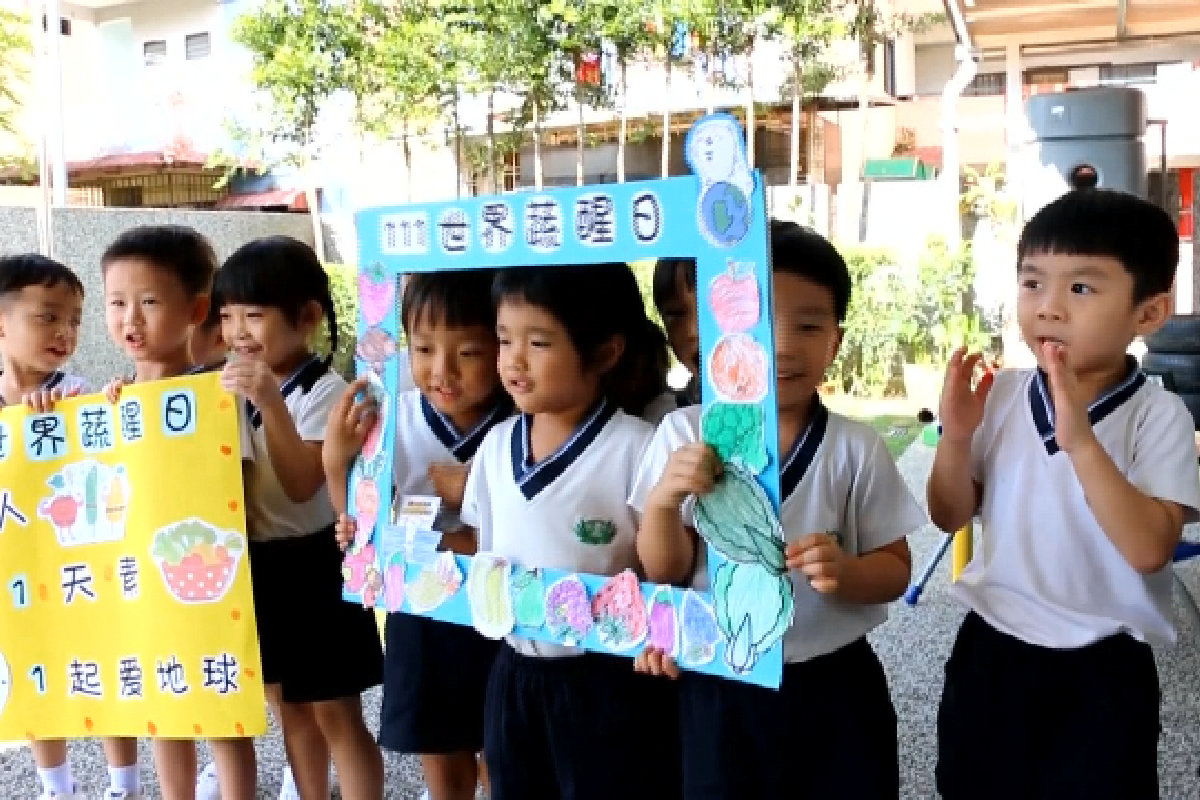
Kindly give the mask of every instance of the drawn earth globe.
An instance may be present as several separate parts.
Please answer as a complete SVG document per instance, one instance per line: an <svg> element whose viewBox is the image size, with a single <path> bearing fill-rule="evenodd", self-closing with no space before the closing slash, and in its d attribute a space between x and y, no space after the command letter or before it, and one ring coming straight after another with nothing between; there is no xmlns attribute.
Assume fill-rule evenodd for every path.
<svg viewBox="0 0 1200 800"><path fill-rule="evenodd" d="M709 187L702 197L701 206L703 218L714 242L721 246L731 246L742 240L748 232L750 220L750 208L748 198L737 186L724 182L718 182Z"/></svg>

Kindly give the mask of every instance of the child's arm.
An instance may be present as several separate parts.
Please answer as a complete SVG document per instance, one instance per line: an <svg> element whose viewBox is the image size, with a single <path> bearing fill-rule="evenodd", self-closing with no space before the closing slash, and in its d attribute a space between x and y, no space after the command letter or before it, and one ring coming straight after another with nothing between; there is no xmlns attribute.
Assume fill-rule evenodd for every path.
<svg viewBox="0 0 1200 800"><path fill-rule="evenodd" d="M719 459L709 446L701 442L694 442L674 450L667 461L661 477L650 492L641 511L641 522L636 541L638 556L649 580L664 583L682 583L688 579L695 561L695 552L698 545L695 532L684 525L680 508L689 496L710 492L721 470Z"/></svg>
<svg viewBox="0 0 1200 800"><path fill-rule="evenodd" d="M361 451L367 435L376 419L375 402L369 397L357 397L367 387L367 378L359 377L347 387L330 411L321 452L322 462L330 498L335 511L340 515L348 511L347 497L349 472L353 460Z"/></svg>
<svg viewBox="0 0 1200 800"><path fill-rule="evenodd" d="M891 602L901 596L907 587L911 572L911 556L906 539L902 538L875 550L856 556L844 553L834 538L828 534L818 533L805 536L787 546L787 567L804 573L817 593L835 595L844 602L858 604L879 604Z"/></svg>
<svg viewBox="0 0 1200 800"><path fill-rule="evenodd" d="M988 371L973 386L975 369L983 357L979 354L965 355L965 348L960 347L952 354L948 364L940 404L941 434L927 486L927 497L930 518L937 527L946 532L957 531L969 522L980 505L982 487L973 478L972 439L983 418L986 401L993 383L993 373Z"/></svg>

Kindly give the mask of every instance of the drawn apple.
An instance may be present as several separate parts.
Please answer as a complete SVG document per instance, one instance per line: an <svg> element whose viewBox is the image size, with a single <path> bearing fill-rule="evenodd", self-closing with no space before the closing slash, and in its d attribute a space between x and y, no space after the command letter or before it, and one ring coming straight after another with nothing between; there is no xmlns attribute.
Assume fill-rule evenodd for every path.
<svg viewBox="0 0 1200 800"><path fill-rule="evenodd" d="M65 531L69 529L75 524L79 511L82 507L82 499L73 495L62 494L43 501L38 507L38 515L50 521L53 526L60 531Z"/></svg>
<svg viewBox="0 0 1200 800"><path fill-rule="evenodd" d="M760 313L759 294L757 282L752 272L739 270L738 262L729 259L727 271L713 279L710 285L710 305L714 319L721 330L727 333L742 332L748 330L757 322Z"/></svg>

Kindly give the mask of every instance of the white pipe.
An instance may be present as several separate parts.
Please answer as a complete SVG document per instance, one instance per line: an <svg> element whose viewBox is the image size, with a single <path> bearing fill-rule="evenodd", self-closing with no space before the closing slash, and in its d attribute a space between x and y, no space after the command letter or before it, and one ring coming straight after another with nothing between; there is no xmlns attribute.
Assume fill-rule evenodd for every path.
<svg viewBox="0 0 1200 800"><path fill-rule="evenodd" d="M948 210L946 237L948 245L955 248L961 241L961 219L959 209L961 169L958 144L957 102L961 94L977 74L978 64L969 48L960 43L955 49L958 66L953 76L947 81L942 92L941 115L943 141L942 156L942 179L947 194Z"/></svg>
<svg viewBox="0 0 1200 800"><path fill-rule="evenodd" d="M49 215L50 197L50 169L46 136L47 126L46 119L47 111L43 88L45 82L44 69L44 40L39 9L36 4L32 9L30 21L30 40L32 47L32 72L33 84L32 103L38 123L36 127L37 135L36 139L39 174L38 200L35 206L35 212L39 253L52 258L52 240Z"/></svg>
<svg viewBox="0 0 1200 800"><path fill-rule="evenodd" d="M51 127L48 135L53 173L52 182L54 207L66 206L67 188L67 177L64 130L65 122L61 60L61 17L59 0L46 0L45 5L46 32L48 45L47 52L47 70L49 102L51 106Z"/></svg>

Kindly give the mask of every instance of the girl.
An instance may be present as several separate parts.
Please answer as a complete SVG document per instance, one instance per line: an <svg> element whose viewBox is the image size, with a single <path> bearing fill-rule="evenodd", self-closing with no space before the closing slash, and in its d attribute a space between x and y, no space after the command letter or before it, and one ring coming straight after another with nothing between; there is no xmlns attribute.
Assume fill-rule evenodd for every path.
<svg viewBox="0 0 1200 800"><path fill-rule="evenodd" d="M268 701L282 727L289 760L301 798L329 796L328 758L332 754L343 798L350 800L379 800L383 794L383 760L362 718L360 694L381 681L382 653L372 611L342 601L341 557L333 534L335 517L325 486L321 449L329 412L347 385L307 345L325 318L336 350L336 319L327 275L312 249L288 237L271 237L251 242L233 254L218 273L223 337L232 355L222 374L222 386L245 397L255 461L247 467L246 500L255 608Z"/></svg>
<svg viewBox="0 0 1200 800"><path fill-rule="evenodd" d="M503 271L495 281L500 376L522 414L495 427L485 439L473 463L464 496L462 519L478 530L480 550L496 553L526 567L550 567L610 576L637 567L634 543L638 520L625 502L651 427L634 416L665 378L645 365L665 362L661 335L646 316L635 278L625 263L571 268L560 266ZM484 749L493 800L548 798L675 797L679 791L678 759L662 755L661 741L677 735L669 694L637 677L624 658L582 652L575 648L509 636L492 667L485 706Z"/></svg>
<svg viewBox="0 0 1200 800"><path fill-rule="evenodd" d="M665 392L649 405L643 417L653 425L657 425L666 414L674 410L699 403L699 343L696 301L696 267L694 259L678 258L657 259L652 280L652 292L655 305L664 327L668 343L677 361L689 374L688 382L682 390Z"/></svg>
<svg viewBox="0 0 1200 800"><path fill-rule="evenodd" d="M403 324L409 343L412 379L417 388L398 394L395 404L394 496L439 494L444 502L434 528L442 533L441 548L472 555L476 548L474 531L463 526L456 514L462 500L462 479L454 489L452 472L442 465L467 465L487 432L511 415L512 402L499 383L494 312L490 294L491 270L414 274L403 290ZM379 741L383 748L399 753L419 753L431 800L472 800L479 775L476 755L482 750L484 695L497 644L467 627L402 613L390 613L386 622L383 708ZM347 474L351 459L361 448L366 429L358 422L374 409L354 399L367 384L359 379L346 391L331 417L324 448L325 463L335 507L341 512L346 508ZM339 513L339 533L353 529L349 519ZM440 487L434 475L445 476Z"/></svg>

